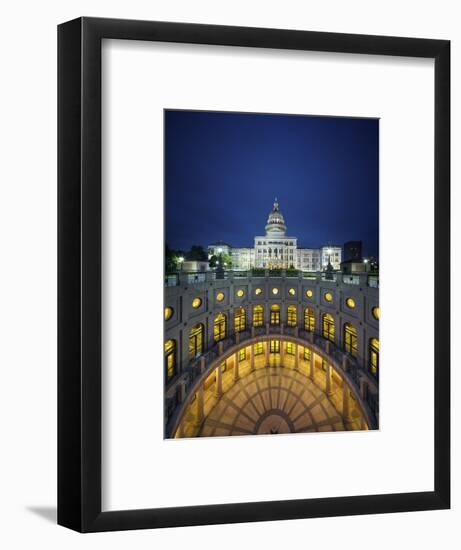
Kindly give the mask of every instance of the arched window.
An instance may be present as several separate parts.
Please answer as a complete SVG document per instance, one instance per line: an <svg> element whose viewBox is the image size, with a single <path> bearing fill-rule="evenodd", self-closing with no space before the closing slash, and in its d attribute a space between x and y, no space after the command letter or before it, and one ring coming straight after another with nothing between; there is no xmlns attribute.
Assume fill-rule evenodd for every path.
<svg viewBox="0 0 461 550"><path fill-rule="evenodd" d="M357 356L357 331L355 327L350 323L346 322L344 325L344 332L343 336L344 342L344 350L349 353L355 357Z"/></svg>
<svg viewBox="0 0 461 550"><path fill-rule="evenodd" d="M275 354L280 353L280 341L278 340L271 340L270 343L270 352L271 354Z"/></svg>
<svg viewBox="0 0 461 550"><path fill-rule="evenodd" d="M271 305L270 316L270 324L273 325L279 325L280 323L280 306L276 304Z"/></svg>
<svg viewBox="0 0 461 550"><path fill-rule="evenodd" d="M297 311L296 306L292 305L291 305L287 307L287 322L288 326L296 326L297 320Z"/></svg>
<svg viewBox="0 0 461 550"><path fill-rule="evenodd" d="M304 311L304 329L308 332L314 332L315 321L314 310L313 308L306 307Z"/></svg>
<svg viewBox="0 0 461 550"><path fill-rule="evenodd" d="M378 376L379 372L379 340L375 338L371 338L369 341L369 370L373 375Z"/></svg>
<svg viewBox="0 0 461 550"><path fill-rule="evenodd" d="M204 325L200 323L192 327L189 336L189 360L192 360L203 352L204 330Z"/></svg>
<svg viewBox="0 0 461 550"><path fill-rule="evenodd" d="M222 313L220 313L215 317L214 322L213 335L214 333L214 341L217 342L225 338L226 336L226 315Z"/></svg>
<svg viewBox="0 0 461 550"><path fill-rule="evenodd" d="M235 332L240 332L245 330L246 324L246 316L244 307L240 307L235 310L234 319L234 324Z"/></svg>
<svg viewBox="0 0 461 550"><path fill-rule="evenodd" d="M327 339L333 342L334 342L335 332L335 326L333 317L329 314L324 314L322 318L322 334L323 338Z"/></svg>
<svg viewBox="0 0 461 550"><path fill-rule="evenodd" d="M259 327L263 326L264 320L264 307L260 305L258 305L253 307L253 326L255 327Z"/></svg>
<svg viewBox="0 0 461 550"><path fill-rule="evenodd" d="M172 379L176 373L176 341L171 339L166 341L164 346L165 348L165 370L166 382Z"/></svg>

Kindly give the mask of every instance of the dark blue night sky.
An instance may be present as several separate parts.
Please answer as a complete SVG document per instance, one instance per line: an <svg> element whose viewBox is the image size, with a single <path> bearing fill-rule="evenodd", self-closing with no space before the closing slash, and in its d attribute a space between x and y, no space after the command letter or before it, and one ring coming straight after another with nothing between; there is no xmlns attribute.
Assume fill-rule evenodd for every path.
<svg viewBox="0 0 461 550"><path fill-rule="evenodd" d="M287 235L298 237L298 247L317 247L329 243L341 245L347 240L363 240L364 255L378 256L378 120L326 117L183 111L165 111L166 241L171 248L187 250L194 244L207 245L220 239L234 246L253 247L255 235L264 235L264 226L276 196L287 225Z"/></svg>

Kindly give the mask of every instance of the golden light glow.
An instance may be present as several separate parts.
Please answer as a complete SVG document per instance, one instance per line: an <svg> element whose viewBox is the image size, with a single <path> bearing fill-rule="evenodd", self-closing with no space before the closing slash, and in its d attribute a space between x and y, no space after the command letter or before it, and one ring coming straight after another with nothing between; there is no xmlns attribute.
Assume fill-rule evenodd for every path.
<svg viewBox="0 0 461 550"><path fill-rule="evenodd" d="M346 299L346 304L348 308L353 309L354 309L356 304L355 305L355 300L352 298L350 297Z"/></svg>
<svg viewBox="0 0 461 550"><path fill-rule="evenodd" d="M296 292L294 288L290 288L289 291L288 291L291 296L295 296Z"/></svg>
<svg viewBox="0 0 461 550"><path fill-rule="evenodd" d="M215 317L213 327L214 341L217 342L225 338L226 334L226 317L222 312Z"/></svg>
<svg viewBox="0 0 461 550"><path fill-rule="evenodd" d="M255 291L255 295L260 295L262 293L262 289L260 288L256 288Z"/></svg>
<svg viewBox="0 0 461 550"><path fill-rule="evenodd" d="M189 360L191 360L202 353L203 349L204 325L200 323L192 327L189 337Z"/></svg>
<svg viewBox="0 0 461 550"><path fill-rule="evenodd" d="M333 342L334 342L335 332L335 326L333 317L329 314L324 314L322 318L322 334L323 338L327 339Z"/></svg>
<svg viewBox="0 0 461 550"><path fill-rule="evenodd" d="M372 309L372 313L373 317L377 320L379 320L380 316L380 308L378 307L373 307Z"/></svg>
<svg viewBox="0 0 461 550"><path fill-rule="evenodd" d="M272 293L275 295L277 295L279 291L279 289L275 287L273 288L272 289Z"/></svg>
<svg viewBox="0 0 461 550"><path fill-rule="evenodd" d="M245 330L246 326L246 313L244 307L240 307L235 310L234 317L234 328L235 332L240 332Z"/></svg>
<svg viewBox="0 0 461 550"><path fill-rule="evenodd" d="M306 295L308 298L312 298L313 294L313 291L309 289L307 290L306 291Z"/></svg>
<svg viewBox="0 0 461 550"><path fill-rule="evenodd" d="M315 322L314 309L312 308L307 307L304 311L304 329L308 332L313 332L314 330Z"/></svg>
<svg viewBox="0 0 461 550"><path fill-rule="evenodd" d="M270 316L270 324L273 325L279 325L280 323L280 306L274 303L271 307Z"/></svg>
<svg viewBox="0 0 461 550"><path fill-rule="evenodd" d="M379 372L379 340L375 338L371 338L369 341L369 369L372 374L377 376Z"/></svg>
<svg viewBox="0 0 461 550"><path fill-rule="evenodd" d="M244 292L243 289L239 289L236 293L237 297L242 297L244 296Z"/></svg>
<svg viewBox="0 0 461 550"><path fill-rule="evenodd" d="M216 300L220 302L223 301L223 300L225 296L223 292L218 292L216 295Z"/></svg>
<svg viewBox="0 0 461 550"><path fill-rule="evenodd" d="M196 309L200 307L202 303L202 299L197 297L193 299L192 303L192 307Z"/></svg>
<svg viewBox="0 0 461 550"><path fill-rule="evenodd" d="M333 297L331 293L330 292L326 292L324 295L324 297L327 302L331 302L333 299Z"/></svg>
<svg viewBox="0 0 461 550"><path fill-rule="evenodd" d="M264 316L264 310L263 306L259 305L253 307L253 326L255 327L259 327L263 326Z"/></svg>
<svg viewBox="0 0 461 550"><path fill-rule="evenodd" d="M345 351L349 353L355 357L357 356L357 332L355 327L350 323L344 323L344 347Z"/></svg>
<svg viewBox="0 0 461 550"><path fill-rule="evenodd" d="M173 308L172 308L168 306L164 308L164 317L165 321L168 321L172 316L174 312Z"/></svg>
<svg viewBox="0 0 461 550"><path fill-rule="evenodd" d="M165 350L165 365L166 377L169 381L174 375L176 371L176 342L170 339L166 341L164 346Z"/></svg>
<svg viewBox="0 0 461 550"><path fill-rule="evenodd" d="M287 322L288 326L296 326L297 320L297 311L296 306L292 305L289 305L287 309Z"/></svg>

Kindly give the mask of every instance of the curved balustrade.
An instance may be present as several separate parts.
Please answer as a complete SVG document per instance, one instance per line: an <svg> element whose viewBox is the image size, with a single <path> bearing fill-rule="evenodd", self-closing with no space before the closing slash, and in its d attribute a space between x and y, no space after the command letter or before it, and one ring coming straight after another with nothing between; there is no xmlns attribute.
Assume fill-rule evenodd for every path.
<svg viewBox="0 0 461 550"><path fill-rule="evenodd" d="M365 369L358 363L356 359L316 332L308 332L296 326L289 326L282 324L275 326L268 324L264 327L253 327L249 330L233 333L226 338L215 344L199 356L193 359L167 390L165 404L165 431L166 437L172 437L176 430L187 405L203 381L224 361L232 356L243 346L267 341L276 336L284 342L291 342L306 347L319 356L333 368L347 385L360 405L368 426L373 429L377 428L379 413L377 380Z"/></svg>

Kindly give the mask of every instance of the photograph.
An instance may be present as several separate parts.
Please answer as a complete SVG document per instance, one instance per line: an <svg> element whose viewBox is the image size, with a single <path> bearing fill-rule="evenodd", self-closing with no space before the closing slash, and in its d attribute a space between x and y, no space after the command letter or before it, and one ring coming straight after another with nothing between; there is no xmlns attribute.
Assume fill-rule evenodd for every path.
<svg viewBox="0 0 461 550"><path fill-rule="evenodd" d="M379 294L379 119L293 114L164 109L164 439L338 432L379 429L380 317Z"/></svg>

